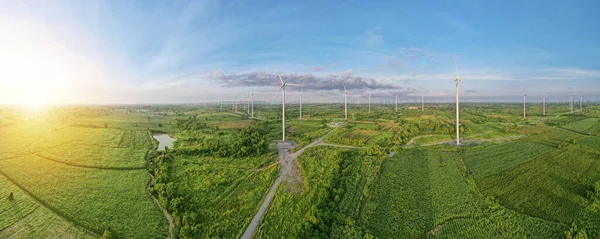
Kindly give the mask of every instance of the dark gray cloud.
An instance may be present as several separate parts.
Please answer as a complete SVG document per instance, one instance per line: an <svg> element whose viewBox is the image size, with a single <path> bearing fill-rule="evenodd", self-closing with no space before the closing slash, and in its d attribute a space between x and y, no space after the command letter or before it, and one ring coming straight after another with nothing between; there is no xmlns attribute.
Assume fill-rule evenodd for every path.
<svg viewBox="0 0 600 239"><path fill-rule="evenodd" d="M402 89L402 87L373 78L354 75L351 69L340 74L333 74L318 76L308 73L294 73L286 74L282 73L281 76L287 83L296 84L304 84L304 90L310 90L321 91L338 90L342 91L344 83L349 91L389 90L393 90ZM236 87L276 87L281 85L276 74L267 72L256 72L236 73L228 74L220 72L217 74L213 74L212 79L218 84L222 86L231 88Z"/></svg>

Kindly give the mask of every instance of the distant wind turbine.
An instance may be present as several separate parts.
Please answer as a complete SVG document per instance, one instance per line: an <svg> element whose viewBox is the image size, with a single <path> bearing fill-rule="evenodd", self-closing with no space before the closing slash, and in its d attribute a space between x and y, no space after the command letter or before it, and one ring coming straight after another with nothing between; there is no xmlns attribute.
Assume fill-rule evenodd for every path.
<svg viewBox="0 0 600 239"><path fill-rule="evenodd" d="M397 113L398 109L398 96L396 93L395 98L395 110Z"/></svg>
<svg viewBox="0 0 600 239"><path fill-rule="evenodd" d="M369 93L368 102L368 113L371 113L371 93Z"/></svg>
<svg viewBox="0 0 600 239"><path fill-rule="evenodd" d="M582 101L583 103L582 98L582 93L580 93L580 100L579 104L580 102L580 107L579 111L582 112Z"/></svg>
<svg viewBox="0 0 600 239"><path fill-rule="evenodd" d="M347 96L348 92L346 86L345 88L345 83L343 83L344 91L344 111L346 121L347 119Z"/></svg>
<svg viewBox="0 0 600 239"><path fill-rule="evenodd" d="M547 115L546 114L546 94L544 94L543 97L543 116Z"/></svg>
<svg viewBox="0 0 600 239"><path fill-rule="evenodd" d="M285 141L285 90L286 86L300 86L302 85L291 84L287 84L282 78L279 73L278 71L277 74L277 75L280 80L281 84L281 86L277 92L273 99L274 99L277 97L277 93L282 92L282 141Z"/></svg>
<svg viewBox="0 0 600 239"><path fill-rule="evenodd" d="M253 101L254 93L251 93L251 118L254 118L253 103Z"/></svg>
<svg viewBox="0 0 600 239"><path fill-rule="evenodd" d="M456 144L460 146L459 129L459 86L459 82L461 81L459 77L457 65L454 55L453 57L455 65L456 72L456 76L455 80L456 84Z"/></svg>
<svg viewBox="0 0 600 239"><path fill-rule="evenodd" d="M301 87L300 98L299 114L299 119L302 120L302 106L303 90L303 84L301 84L302 89Z"/></svg>

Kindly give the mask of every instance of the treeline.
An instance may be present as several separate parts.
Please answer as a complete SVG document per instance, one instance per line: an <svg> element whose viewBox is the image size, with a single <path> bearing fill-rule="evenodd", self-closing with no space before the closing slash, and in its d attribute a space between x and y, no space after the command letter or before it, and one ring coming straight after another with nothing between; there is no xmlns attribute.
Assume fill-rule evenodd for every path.
<svg viewBox="0 0 600 239"><path fill-rule="evenodd" d="M266 122L257 121L245 128L235 133L230 140L225 140L222 138L213 138L202 136L200 138L184 139L180 142L193 142L192 146L180 146L177 141L173 151L174 154L179 155L211 156L218 157L245 157L262 155L268 151L268 143L265 137L268 134Z"/></svg>
<svg viewBox="0 0 600 239"><path fill-rule="evenodd" d="M558 126L563 126L570 123L581 120L586 119L586 117L578 115L563 115L565 116L560 116L547 119L545 122L546 125L551 126L555 126L560 127Z"/></svg>

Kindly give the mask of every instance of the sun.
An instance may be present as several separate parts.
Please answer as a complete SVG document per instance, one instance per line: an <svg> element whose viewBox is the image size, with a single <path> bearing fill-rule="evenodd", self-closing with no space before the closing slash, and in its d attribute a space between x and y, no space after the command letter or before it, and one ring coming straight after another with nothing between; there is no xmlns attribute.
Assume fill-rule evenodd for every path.
<svg viewBox="0 0 600 239"><path fill-rule="evenodd" d="M0 35L7 36L0 41L0 82L3 86L0 90L0 103L7 103L32 108L40 108L50 104L54 104L62 101L70 96L70 92L64 89L72 88L76 79L81 78L78 72L81 68L77 59L74 58L72 53L57 41L52 40L35 32L26 32L18 28L12 28L12 32L5 32L0 23Z"/></svg>

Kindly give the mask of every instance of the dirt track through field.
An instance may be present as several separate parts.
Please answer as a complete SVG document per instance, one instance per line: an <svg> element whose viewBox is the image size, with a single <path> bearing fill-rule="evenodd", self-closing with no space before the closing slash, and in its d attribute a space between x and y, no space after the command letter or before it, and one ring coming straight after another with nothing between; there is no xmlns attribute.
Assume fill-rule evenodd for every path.
<svg viewBox="0 0 600 239"><path fill-rule="evenodd" d="M291 153L290 149L294 147L295 143L291 141L278 142L278 153L280 168L279 176L272 185L257 212L241 237L243 239L250 239L253 235L259 225L260 221L270 204L281 181L285 181L290 184L302 186L302 180L296 165L296 159L305 149L316 146L325 145L321 140L341 126L341 124L318 139L294 153Z"/></svg>

